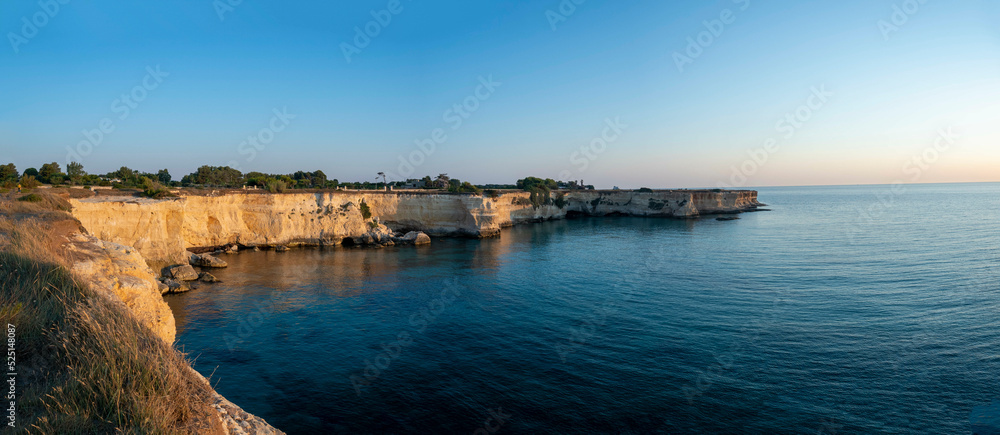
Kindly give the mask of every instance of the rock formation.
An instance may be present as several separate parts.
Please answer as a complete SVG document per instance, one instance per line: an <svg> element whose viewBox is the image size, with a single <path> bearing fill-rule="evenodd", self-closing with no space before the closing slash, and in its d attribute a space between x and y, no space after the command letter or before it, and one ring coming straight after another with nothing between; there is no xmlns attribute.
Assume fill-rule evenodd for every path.
<svg viewBox="0 0 1000 435"><path fill-rule="evenodd" d="M93 234L102 239L136 247L152 266L189 263L188 248L231 246L339 245L346 240L355 243L385 245L380 237L387 234L381 227L400 232L421 231L430 236L495 237L505 227L521 223L563 218L572 214L599 216L620 214L624 215L687 218L716 213L731 213L752 210L759 205L756 191L669 190L648 192L626 191L574 191L554 193L562 197L537 206L532 205L529 192L507 192L495 197L467 194L384 192L340 192L269 194L238 193L219 196L188 196L158 200L129 197L97 197L70 200L74 215Z"/></svg>
<svg viewBox="0 0 1000 435"><path fill-rule="evenodd" d="M67 260L72 264L71 271L75 277L96 291L119 299L132 311L140 322L151 329L166 342L172 344L176 334L174 316L161 296L160 289L153 272L136 249L78 233L71 236L65 246Z"/></svg>
<svg viewBox="0 0 1000 435"><path fill-rule="evenodd" d="M191 265L206 268L224 268L229 265L223 260L208 254L192 254L189 261Z"/></svg>

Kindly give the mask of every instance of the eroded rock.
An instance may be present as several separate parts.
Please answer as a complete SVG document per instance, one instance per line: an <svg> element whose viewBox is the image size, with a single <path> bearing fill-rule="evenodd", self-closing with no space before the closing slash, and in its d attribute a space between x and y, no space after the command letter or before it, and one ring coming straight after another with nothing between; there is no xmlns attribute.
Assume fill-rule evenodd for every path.
<svg viewBox="0 0 1000 435"><path fill-rule="evenodd" d="M221 281L213 275L207 272L201 272L198 277L198 281L208 283L213 283Z"/></svg>
<svg viewBox="0 0 1000 435"><path fill-rule="evenodd" d="M190 264L171 266L164 269L164 276L171 278L178 281L192 281L198 279L198 274Z"/></svg>
<svg viewBox="0 0 1000 435"><path fill-rule="evenodd" d="M192 254L190 258L190 264L194 266L210 268L224 268L228 266L227 262L209 254Z"/></svg>

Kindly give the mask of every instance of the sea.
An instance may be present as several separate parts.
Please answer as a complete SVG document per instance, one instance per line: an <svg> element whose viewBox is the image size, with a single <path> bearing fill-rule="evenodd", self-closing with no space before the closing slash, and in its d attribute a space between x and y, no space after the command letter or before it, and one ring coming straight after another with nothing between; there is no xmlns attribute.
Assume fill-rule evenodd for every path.
<svg viewBox="0 0 1000 435"><path fill-rule="evenodd" d="M222 282L166 298L177 320L177 345L225 397L286 433L420 434L685 434L689 433L808 434L902 433L949 434L985 433L1000 409L1000 183L758 188L768 211L740 214L740 220L586 217L514 226L495 239L434 238L432 245L419 247L298 249L283 253L264 251L225 255L229 268L212 271Z"/></svg>

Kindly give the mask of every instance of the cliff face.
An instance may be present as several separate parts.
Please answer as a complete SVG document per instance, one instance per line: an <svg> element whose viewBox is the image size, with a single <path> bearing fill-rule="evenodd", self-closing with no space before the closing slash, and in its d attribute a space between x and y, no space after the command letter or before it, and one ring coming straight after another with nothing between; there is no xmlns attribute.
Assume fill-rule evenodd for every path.
<svg viewBox="0 0 1000 435"><path fill-rule="evenodd" d="M364 209L394 230L419 230L434 236L457 236L490 237L499 235L501 228L525 222L564 218L571 213L598 216L620 214L625 215L688 218L714 213L734 213L751 210L758 205L755 191L710 191L677 190L646 192L620 191L576 191L553 194L548 205L532 206L528 192L503 193L494 199L484 195L389 192L360 193L356 192L265 194L230 194L219 196L188 196L163 200L140 199L129 197L97 197L71 201L74 215L90 233L101 239L134 247L153 264L186 263L186 248L216 246L232 243L247 245L268 245L291 244L336 245L350 237L359 237L370 230L369 221L364 216Z"/></svg>
<svg viewBox="0 0 1000 435"><path fill-rule="evenodd" d="M121 300L131 311L141 323L148 327L168 344L173 344L176 332L174 317L169 307L160 295L154 273L136 249L118 244L104 241L91 236L76 233L68 237L67 243L63 247L65 256L72 266L71 271L78 280L88 285L94 290Z"/></svg>

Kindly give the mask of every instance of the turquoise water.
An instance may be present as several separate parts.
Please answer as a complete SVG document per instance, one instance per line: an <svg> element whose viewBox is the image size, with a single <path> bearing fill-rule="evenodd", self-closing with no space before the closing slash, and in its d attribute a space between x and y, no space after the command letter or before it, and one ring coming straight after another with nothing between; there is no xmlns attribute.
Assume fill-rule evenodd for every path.
<svg viewBox="0 0 1000 435"><path fill-rule="evenodd" d="M492 240L436 239L431 246L418 248L298 250L286 253L262 252L226 256L231 266L216 273L223 283L167 298L178 320L178 345L197 359L195 368L211 377L219 393L288 433L714 433L970 433L970 412L1000 397L1000 184L913 185L895 193L887 186L779 188L760 189L760 199L774 211L744 214L736 221L635 218L583 218L514 227Z"/></svg>

